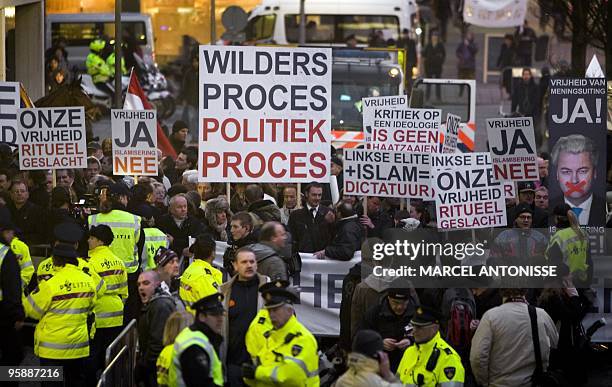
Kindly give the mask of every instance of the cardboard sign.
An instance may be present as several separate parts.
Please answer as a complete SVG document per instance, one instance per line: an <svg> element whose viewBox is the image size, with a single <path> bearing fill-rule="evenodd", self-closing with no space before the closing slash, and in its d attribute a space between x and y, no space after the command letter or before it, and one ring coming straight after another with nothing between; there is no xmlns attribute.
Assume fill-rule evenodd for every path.
<svg viewBox="0 0 612 387"><path fill-rule="evenodd" d="M213 182L329 182L331 135L331 61L332 53L330 48L287 48L220 46L199 46L200 63L199 150L199 180Z"/></svg>
<svg viewBox="0 0 612 387"><path fill-rule="evenodd" d="M447 113L446 123L445 127L446 127L443 145L442 153L454 153L457 151L457 147L459 127L461 123L461 117L451 113Z"/></svg>
<svg viewBox="0 0 612 387"><path fill-rule="evenodd" d="M441 110L437 109L407 109L375 108L372 130L372 137L369 149L386 150L423 153L438 153L440 145L440 122Z"/></svg>
<svg viewBox="0 0 612 387"><path fill-rule="evenodd" d="M83 107L59 107L57 108L31 108L18 110L18 142L20 169L25 170L54 169L73 169L86 168L87 151L86 146L85 114Z"/></svg>
<svg viewBox="0 0 612 387"><path fill-rule="evenodd" d="M472 229L502 226L507 225L505 200L507 185L495 179L490 153L478 153L447 155L432 155L431 159L432 169L432 184L435 194L438 229Z"/></svg>
<svg viewBox="0 0 612 387"><path fill-rule="evenodd" d="M374 110L377 108L388 108L392 109L395 108L400 109L408 107L408 96L404 95L397 95L395 96L388 96L370 97L362 98L363 114L362 116L364 135L364 140L366 144L371 142L372 130L374 123Z"/></svg>
<svg viewBox="0 0 612 387"><path fill-rule="evenodd" d="M429 154L423 153L399 152L358 149L346 149L344 155L344 193L348 195L362 195L373 196L419 198L427 200L432 200L434 196L430 184L430 173Z"/></svg>
<svg viewBox="0 0 612 387"><path fill-rule="evenodd" d="M493 164L496 179L500 180L521 181L535 181L539 180L539 176L537 162L536 145L533 125L533 121L531 117L522 117L518 118L498 118L486 120L488 138Z"/></svg>
<svg viewBox="0 0 612 387"><path fill-rule="evenodd" d="M113 168L114 175L127 175L158 176L157 145L157 130L156 111L152 110L128 110L112 109L111 114L112 136Z"/></svg>
<svg viewBox="0 0 612 387"><path fill-rule="evenodd" d="M13 147L17 147L17 111L20 107L20 90L19 83L15 82L0 82L0 143L5 143Z"/></svg>

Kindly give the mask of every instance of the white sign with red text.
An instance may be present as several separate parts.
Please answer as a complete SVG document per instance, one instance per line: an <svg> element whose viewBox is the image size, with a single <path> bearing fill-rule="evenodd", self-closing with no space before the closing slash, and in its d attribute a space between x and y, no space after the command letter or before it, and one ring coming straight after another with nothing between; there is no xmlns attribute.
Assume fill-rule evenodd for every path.
<svg viewBox="0 0 612 387"><path fill-rule="evenodd" d="M518 181L535 181L539 180L539 175L537 161L536 144L532 117L520 117L518 118L501 118L487 119L486 122L489 145L496 179L501 180Z"/></svg>
<svg viewBox="0 0 612 387"><path fill-rule="evenodd" d="M374 111L374 118L372 124L372 135L369 149L386 150L390 150L404 152L438 153L440 145L440 125L441 109L409 109L387 108L376 108Z"/></svg>
<svg viewBox="0 0 612 387"><path fill-rule="evenodd" d="M199 99L199 180L211 182L329 182L331 135L331 48L308 48L237 46L199 46L200 70Z"/></svg>
<svg viewBox="0 0 612 387"><path fill-rule="evenodd" d="M431 155L432 175L432 184L435 194L438 229L471 229L493 227L506 225L506 216L505 197L509 194L505 192L512 189L510 184L495 180L490 154L486 152L477 153Z"/></svg>
<svg viewBox="0 0 612 387"><path fill-rule="evenodd" d="M13 147L17 147L17 111L20 107L20 87L18 82L0 82L0 143L5 143Z"/></svg>
<svg viewBox="0 0 612 387"><path fill-rule="evenodd" d="M86 168L86 160L87 156L86 141L85 115L83 107L59 107L55 108L30 108L18 110L18 145L20 170L73 169Z"/></svg>
<svg viewBox="0 0 612 387"><path fill-rule="evenodd" d="M407 108L408 106L408 96L404 95L397 95L393 96L366 97L362 98L362 119L364 134L364 140L366 144L371 143L372 129L374 126L374 110L378 108L398 109Z"/></svg>
<svg viewBox="0 0 612 387"><path fill-rule="evenodd" d="M157 150L157 123L155 110L127 110L113 109L111 113L113 165L113 171L114 175L125 175L158 176Z"/></svg>

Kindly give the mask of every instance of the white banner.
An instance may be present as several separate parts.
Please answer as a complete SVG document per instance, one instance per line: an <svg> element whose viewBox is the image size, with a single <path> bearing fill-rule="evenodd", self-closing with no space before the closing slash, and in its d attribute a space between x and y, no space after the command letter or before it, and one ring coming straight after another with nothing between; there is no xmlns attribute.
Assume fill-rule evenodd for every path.
<svg viewBox="0 0 612 387"><path fill-rule="evenodd" d="M527 9L527 0L465 0L463 12L464 22L470 24L483 27L500 28L505 28L523 26Z"/></svg>
<svg viewBox="0 0 612 387"><path fill-rule="evenodd" d="M458 133L461 122L461 117L448 112L447 115L445 129L445 133L443 146L442 153L455 153L457 150Z"/></svg>
<svg viewBox="0 0 612 387"><path fill-rule="evenodd" d="M157 130L156 111L152 110L129 110L113 109L111 113L113 165L113 175L125 175L158 176L157 148Z"/></svg>
<svg viewBox="0 0 612 387"><path fill-rule="evenodd" d="M383 108L400 109L408 107L408 96L404 95L398 95L394 96L388 96L370 97L362 98L362 118L364 134L364 140L366 144L371 142L372 130L374 123L374 110L377 108Z"/></svg>
<svg viewBox="0 0 612 387"><path fill-rule="evenodd" d="M486 124L489 143L495 176L497 180L518 181L535 181L539 180L539 174L538 170L535 137L533 125L533 121L531 117L523 117L519 118L501 118L487 119Z"/></svg>
<svg viewBox="0 0 612 387"><path fill-rule="evenodd" d="M300 253L302 260L302 268L299 279L293 279L292 284L299 288L300 298L300 304L294 305L299 320L312 334L326 336L339 336L340 328L340 306L342 295L342 281L352 267L361 261L361 252L357 251L351 261L321 260L315 259L312 254ZM215 263L221 267L224 253L228 243L217 241Z"/></svg>
<svg viewBox="0 0 612 387"><path fill-rule="evenodd" d="M20 170L60 169L77 169L86 168L86 160L87 156L86 141L85 116L83 107L59 107L55 108L31 108L18 110L18 142Z"/></svg>
<svg viewBox="0 0 612 387"><path fill-rule="evenodd" d="M470 229L503 226L507 225L505 201L505 183L494 180L490 154L484 152L458 155L432 155L432 185L435 192L437 219L439 229Z"/></svg>
<svg viewBox="0 0 612 387"><path fill-rule="evenodd" d="M17 111L20 107L20 87L18 82L0 82L0 143L4 143L8 144L12 147L16 147L18 142L17 133L18 124L17 123Z"/></svg>
<svg viewBox="0 0 612 387"><path fill-rule="evenodd" d="M331 48L314 48L211 46L199 46L200 67L199 146L199 180L211 182L329 182L331 135Z"/></svg>
<svg viewBox="0 0 612 387"><path fill-rule="evenodd" d="M433 200L434 194L430 186L430 154L424 153L399 152L359 149L345 149L343 166L344 174L344 194L362 196L360 195L372 196L418 198L428 200Z"/></svg>
<svg viewBox="0 0 612 387"><path fill-rule="evenodd" d="M407 152L438 153L440 146L440 125L441 109L411 109L375 108L373 121L371 142L368 147L369 149L388 150Z"/></svg>

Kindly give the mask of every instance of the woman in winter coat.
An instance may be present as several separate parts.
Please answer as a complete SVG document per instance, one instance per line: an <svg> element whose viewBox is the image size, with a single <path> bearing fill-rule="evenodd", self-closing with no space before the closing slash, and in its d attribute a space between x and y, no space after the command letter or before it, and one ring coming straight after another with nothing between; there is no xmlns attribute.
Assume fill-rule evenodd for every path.
<svg viewBox="0 0 612 387"><path fill-rule="evenodd" d="M208 229L208 233L210 233L216 241L223 241L227 242L229 237L231 239L230 228L230 220L232 216L232 212L230 211L230 207L225 197L219 197L208 200L206 204L205 213L206 224Z"/></svg>

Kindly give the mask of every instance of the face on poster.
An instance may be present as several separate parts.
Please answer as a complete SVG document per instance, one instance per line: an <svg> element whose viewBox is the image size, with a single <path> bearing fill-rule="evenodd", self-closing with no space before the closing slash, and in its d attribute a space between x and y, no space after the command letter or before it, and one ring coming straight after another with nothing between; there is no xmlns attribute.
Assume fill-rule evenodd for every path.
<svg viewBox="0 0 612 387"><path fill-rule="evenodd" d="M549 207L551 214L556 206L567 204L577 216L581 225L601 227L605 226L606 204L605 194L606 162L606 87L604 79L597 78L574 79L570 78L558 79L551 79L549 103L550 124L549 129L550 135L549 198Z"/></svg>
<svg viewBox="0 0 612 387"><path fill-rule="evenodd" d="M211 182L329 182L331 131L331 49L323 48L200 46L199 120L201 124L199 142L199 180Z"/></svg>

